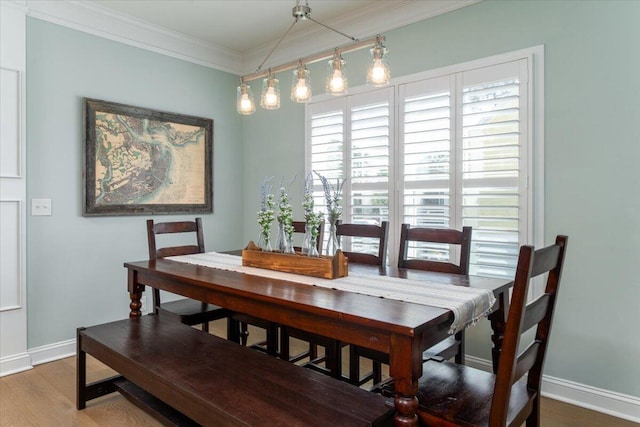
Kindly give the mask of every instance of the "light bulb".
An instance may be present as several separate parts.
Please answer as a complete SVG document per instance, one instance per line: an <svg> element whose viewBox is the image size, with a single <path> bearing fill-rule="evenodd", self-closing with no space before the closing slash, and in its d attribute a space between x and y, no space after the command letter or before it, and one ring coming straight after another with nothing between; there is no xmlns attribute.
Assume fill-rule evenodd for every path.
<svg viewBox="0 0 640 427"><path fill-rule="evenodd" d="M328 63L329 67L326 85L326 90L332 95L340 96L346 93L348 84L345 73L345 62L337 51L336 53Z"/></svg>
<svg viewBox="0 0 640 427"><path fill-rule="evenodd" d="M268 109L278 109L280 106L280 98L279 81L270 74L268 77L263 80L263 90L260 104L263 108Z"/></svg>
<svg viewBox="0 0 640 427"><path fill-rule="evenodd" d="M372 81L375 83L380 83L384 82L385 74L385 68L383 64L381 59L376 59L372 70Z"/></svg>
<svg viewBox="0 0 640 427"><path fill-rule="evenodd" d="M265 97L265 104L268 106L275 106L277 103L277 93L276 95L275 90L273 87L269 87L267 90Z"/></svg>
<svg viewBox="0 0 640 427"><path fill-rule="evenodd" d="M244 115L249 115L255 113L255 104L250 86L243 82L237 89L237 113Z"/></svg>
<svg viewBox="0 0 640 427"><path fill-rule="evenodd" d="M332 93L338 93L343 91L344 89L344 82L341 70L334 70L334 71L331 78L330 84L330 88Z"/></svg>
<svg viewBox="0 0 640 427"><path fill-rule="evenodd" d="M241 111L250 111L251 109L252 102L251 101L249 98L248 94L243 94L241 97L240 105L241 109Z"/></svg>
<svg viewBox="0 0 640 427"><path fill-rule="evenodd" d="M309 76L309 72L307 68L300 62L298 67L293 71L292 85L291 90L291 100L298 103L303 103L307 101L311 98L311 92Z"/></svg>
<svg viewBox="0 0 640 427"><path fill-rule="evenodd" d="M309 90L307 86L306 87L305 79L299 79L296 85L295 96L299 99L303 99L308 97Z"/></svg>

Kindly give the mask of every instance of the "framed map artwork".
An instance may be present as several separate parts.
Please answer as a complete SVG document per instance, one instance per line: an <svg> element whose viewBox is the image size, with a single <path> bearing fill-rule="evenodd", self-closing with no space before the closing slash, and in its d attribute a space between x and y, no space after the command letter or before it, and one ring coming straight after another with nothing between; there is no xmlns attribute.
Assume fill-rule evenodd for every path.
<svg viewBox="0 0 640 427"><path fill-rule="evenodd" d="M113 215L136 215L213 212L212 168L213 120L152 110L99 100L84 98L85 167L84 172L84 216Z"/></svg>

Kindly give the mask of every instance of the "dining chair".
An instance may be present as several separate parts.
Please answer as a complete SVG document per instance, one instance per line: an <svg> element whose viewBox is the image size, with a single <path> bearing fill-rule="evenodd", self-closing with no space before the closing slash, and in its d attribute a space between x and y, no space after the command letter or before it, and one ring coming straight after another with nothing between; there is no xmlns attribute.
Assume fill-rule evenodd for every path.
<svg viewBox="0 0 640 427"><path fill-rule="evenodd" d="M495 374L466 366L435 359L429 360L423 364L423 376L419 379L418 404L418 416L421 424L431 426L521 426L525 421L527 427L540 426L540 397L542 372L566 251L568 236L558 235L555 244L536 250L531 246L522 246L520 250L510 305ZM547 273L546 285L542 294L527 305L527 298L531 279ZM523 351L519 352L526 337L530 337L531 341ZM535 327L535 336L524 333Z"/></svg>
<svg viewBox="0 0 640 427"><path fill-rule="evenodd" d="M309 343L310 347L309 361L303 365L323 373L342 379L342 348L347 344L337 340L295 328L282 326L280 339L281 356L295 362L304 358L299 355L291 357L288 352L290 338L296 338ZM388 235L388 221L382 221L380 225L372 224L337 224L336 231L337 236L345 236L370 238L372 244L377 246L377 254L348 251L343 252L348 258L348 263L357 263L384 266L386 262ZM325 350L325 355L321 357L313 350L322 345Z"/></svg>
<svg viewBox="0 0 640 427"><path fill-rule="evenodd" d="M472 227L463 227L462 231L454 229L413 228L408 224L402 224L401 229L398 267L430 271L467 275L469 267ZM382 374L381 363L389 364L389 358L387 354L368 349L352 346L350 360L351 360L350 381L355 384L361 385L372 379L374 392L381 386ZM455 363L464 364L464 330L459 332L426 350L423 355L424 360L434 357L440 357L447 360L455 357ZM360 357L372 359L372 374L362 378L358 377ZM450 256L451 245L459 246L459 263L451 262ZM412 251L417 252L417 256L409 256Z"/></svg>
<svg viewBox="0 0 640 427"><path fill-rule="evenodd" d="M150 260L172 256L195 254L205 252L204 235L202 225L202 219L198 217L193 221L185 221L154 223L153 219L147 220L147 231L149 256ZM191 326L201 324L202 331L209 331L209 322L220 319L227 318L230 314L229 310L213 305L191 299L183 299L162 303L159 290L154 288L152 293L153 297L153 311L157 314L171 316L177 318L180 322ZM170 234L176 238L175 242L183 243L182 239L195 237L195 245L192 241L185 245L158 247L157 235Z"/></svg>
<svg viewBox="0 0 640 427"><path fill-rule="evenodd" d="M472 235L472 227L468 226L463 227L462 231L454 229L413 228L408 224L401 224L400 248L397 267L429 271L468 275L470 258ZM455 356L455 363L464 364L464 330L427 350L424 355L425 359L431 357L438 356L448 360ZM445 259L414 258L409 257L412 242L419 249L428 250L428 245L442 245L435 249L436 253L442 251L444 245ZM450 250L452 245L456 245L459 249L459 263L451 262Z"/></svg>
<svg viewBox="0 0 640 427"><path fill-rule="evenodd" d="M272 355L278 355L280 351L278 343L278 339L280 331L280 326L274 323L243 314L237 313L232 316L233 322L238 322L240 330L240 343L246 345L248 340L249 334L248 324L264 329L266 332L266 339L262 341L252 344L253 349L264 351ZM317 346L310 344L309 349L289 358L293 361L297 361L306 357L317 358ZM306 234L306 221L293 221L294 234ZM323 223L321 224L318 231L317 246L319 251L322 244ZM301 252L301 247L294 247L294 251Z"/></svg>

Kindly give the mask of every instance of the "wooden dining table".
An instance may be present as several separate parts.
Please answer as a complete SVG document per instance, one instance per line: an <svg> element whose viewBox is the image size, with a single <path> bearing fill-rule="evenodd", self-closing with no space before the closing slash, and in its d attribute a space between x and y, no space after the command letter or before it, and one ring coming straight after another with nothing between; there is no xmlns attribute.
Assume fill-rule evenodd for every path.
<svg viewBox="0 0 640 427"><path fill-rule="evenodd" d="M389 354L389 373L396 385L394 426L417 426L418 382L423 370L422 352L447 337L449 328L453 321L453 312L447 309L298 283L294 280L280 280L166 259L124 263L128 273L128 290L130 294L130 317L141 316L141 298L146 286L174 293L280 324L297 328L352 344ZM493 332L493 362L495 367L501 346L508 306L508 291L512 284L511 280L393 268L350 264L348 273L367 274L374 282L376 276L389 276L490 290L498 299L489 318Z"/></svg>

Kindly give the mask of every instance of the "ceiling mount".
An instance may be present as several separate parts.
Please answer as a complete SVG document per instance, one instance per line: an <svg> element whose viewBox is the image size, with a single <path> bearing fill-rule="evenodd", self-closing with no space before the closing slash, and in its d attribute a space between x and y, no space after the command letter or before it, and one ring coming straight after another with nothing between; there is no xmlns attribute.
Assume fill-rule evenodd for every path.
<svg viewBox="0 0 640 427"><path fill-rule="evenodd" d="M307 2L307 4L306 5L302 5L298 4L292 9L292 15L296 20L300 19L304 20L310 18L311 10Z"/></svg>

